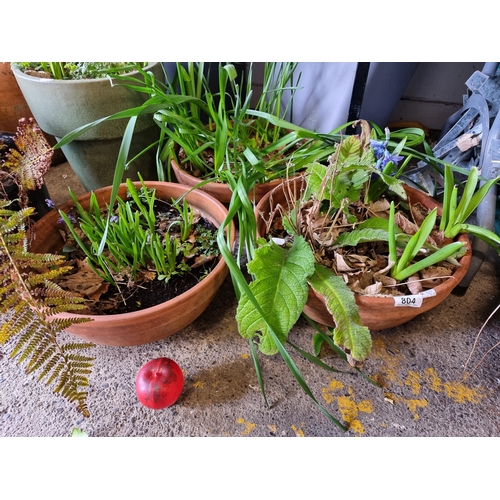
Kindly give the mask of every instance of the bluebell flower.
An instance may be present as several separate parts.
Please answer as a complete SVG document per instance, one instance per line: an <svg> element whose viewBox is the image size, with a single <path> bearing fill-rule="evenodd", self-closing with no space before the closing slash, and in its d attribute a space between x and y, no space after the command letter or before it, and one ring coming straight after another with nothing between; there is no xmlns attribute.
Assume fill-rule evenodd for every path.
<svg viewBox="0 0 500 500"><path fill-rule="evenodd" d="M117 223L118 223L119 219L120 218L116 215L112 215L110 219L110 223L114 224Z"/></svg>
<svg viewBox="0 0 500 500"><path fill-rule="evenodd" d="M45 199L45 202L48 207L55 210L56 206L53 202L53 201L49 199Z"/></svg>
<svg viewBox="0 0 500 500"><path fill-rule="evenodd" d="M369 141L373 149L376 159L379 160L383 156L386 149L387 143L386 141L382 141L374 140L373 139Z"/></svg>
<svg viewBox="0 0 500 500"><path fill-rule="evenodd" d="M389 133L386 128L386 141L371 140L370 143L373 149L374 154L377 161L376 167L380 172L384 169L389 162L395 163L395 165L405 157L388 152L387 148L389 140Z"/></svg>
<svg viewBox="0 0 500 500"><path fill-rule="evenodd" d="M396 155L392 153L388 153L390 152L386 150L385 149L381 164L380 169L383 169L389 162L393 162L396 166L404 157L405 156Z"/></svg>
<svg viewBox="0 0 500 500"><path fill-rule="evenodd" d="M66 214L68 218L71 223L75 223L77 222L76 218L72 215L68 213L69 214ZM65 222L63 218L61 217L60 216L57 222L59 223L63 223Z"/></svg>

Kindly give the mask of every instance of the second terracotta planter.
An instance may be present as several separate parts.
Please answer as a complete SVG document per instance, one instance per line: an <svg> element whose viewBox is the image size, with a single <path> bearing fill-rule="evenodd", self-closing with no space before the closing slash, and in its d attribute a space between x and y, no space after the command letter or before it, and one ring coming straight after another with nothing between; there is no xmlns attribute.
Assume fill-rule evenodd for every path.
<svg viewBox="0 0 500 500"><path fill-rule="evenodd" d="M209 182L198 187L224 204L229 204L232 196L232 192L229 186L225 183ZM172 169L178 182L187 186L194 188L200 184L202 180L190 174L179 166L175 160L171 160ZM259 183L255 185L255 189L248 193L251 200L257 202L261 200L266 194L277 186L282 182L281 178L264 183Z"/></svg>
<svg viewBox="0 0 500 500"><path fill-rule="evenodd" d="M398 326L431 309L443 302L460 282L465 275L471 263L472 253L469 237L464 234L457 239L467 243L468 251L460 260L460 267L456 268L452 276L444 282L433 289L436 294L424 298L420 307L402 306L395 306L395 301L393 297L378 297L355 294L355 299L358 306L362 324L372 330L381 330ZM305 178L301 176L284 182L261 199L256 208L257 228L258 236L263 238L267 233L266 222L271 218L275 208L280 205L286 209L298 197L305 187ZM315 292L309 287L308 299L303 312L318 323L330 326L335 326L335 321L327 309L323 297ZM424 207L431 209L438 206L438 213L441 214L441 205L435 200L418 190L405 186L406 191L412 203L420 202Z"/></svg>

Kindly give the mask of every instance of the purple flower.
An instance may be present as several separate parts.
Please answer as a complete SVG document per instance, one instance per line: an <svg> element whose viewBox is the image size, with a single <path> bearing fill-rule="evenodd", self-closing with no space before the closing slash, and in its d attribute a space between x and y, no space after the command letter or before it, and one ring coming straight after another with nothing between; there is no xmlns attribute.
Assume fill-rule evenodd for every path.
<svg viewBox="0 0 500 500"><path fill-rule="evenodd" d="M77 223L77 222L76 218L72 215L68 213L66 215L71 223ZM63 223L65 222L63 218L61 217L60 216L57 222L59 223Z"/></svg>
<svg viewBox="0 0 500 500"><path fill-rule="evenodd" d="M405 157L391 153L387 149L388 139L384 141L371 140L370 143L373 149L374 154L377 161L376 167L380 172L385 168L387 164L391 162L395 164L395 165ZM387 136L387 130L386 133Z"/></svg>
<svg viewBox="0 0 500 500"><path fill-rule="evenodd" d="M375 156L377 160L381 158L383 155L387 145L385 141L381 141L373 140L374 139L370 140L370 143L373 149Z"/></svg>
<svg viewBox="0 0 500 500"><path fill-rule="evenodd" d="M49 199L45 199L45 202L48 207L52 209L55 209L56 207L54 203Z"/></svg>
<svg viewBox="0 0 500 500"><path fill-rule="evenodd" d="M120 218L116 215L114 215L110 217L110 223L114 224L118 223L119 219Z"/></svg>
<svg viewBox="0 0 500 500"><path fill-rule="evenodd" d="M385 150L384 153L380 167L380 169L383 169L389 162L393 162L396 166L404 157L405 156L395 155L393 153L389 153L389 151Z"/></svg>

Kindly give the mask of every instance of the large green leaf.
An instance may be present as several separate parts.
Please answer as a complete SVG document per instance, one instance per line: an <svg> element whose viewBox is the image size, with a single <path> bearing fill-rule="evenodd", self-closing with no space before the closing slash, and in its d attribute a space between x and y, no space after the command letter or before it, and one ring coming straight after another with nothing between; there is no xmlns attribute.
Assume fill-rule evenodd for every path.
<svg viewBox="0 0 500 500"><path fill-rule="evenodd" d="M331 207L338 208L346 198L351 201L358 200L363 189L373 169L367 165L359 164L348 164L338 165L341 171L336 171L333 177L331 168L318 163L312 163L307 166L306 174L307 178L307 190L302 199L307 199L311 196L319 200L324 200L328 201ZM325 177L331 176L330 182L325 182Z"/></svg>
<svg viewBox="0 0 500 500"><path fill-rule="evenodd" d="M276 345L269 332L267 322L281 342L286 342L288 333L298 319L307 300L308 290L306 278L314 272L314 257L312 251L306 241L301 237L296 237L293 244L288 247L280 247L272 241L255 250L254 258L248 265L248 269L254 276L254 280L250 285L250 289L266 317L267 323L246 295L241 296L238 306L236 316L240 333L245 338L252 338L256 335L260 335L259 349L266 354L274 354L278 352Z"/></svg>
<svg viewBox="0 0 500 500"><path fill-rule="evenodd" d="M325 299L328 311L332 314L336 324L334 331L334 340L337 345L349 349L352 357L356 360L360 361L364 360L371 351L372 341L369 329L361 324L359 311L355 301L353 292L348 288L342 277L334 275L332 271L323 266L316 264L314 273L308 279L310 286L318 293L322 295Z"/></svg>
<svg viewBox="0 0 500 500"><path fill-rule="evenodd" d="M343 233L339 236L335 242L335 246L356 246L361 243L371 242L378 241L388 241L388 232L381 229L363 228L365 229L357 229L347 232Z"/></svg>

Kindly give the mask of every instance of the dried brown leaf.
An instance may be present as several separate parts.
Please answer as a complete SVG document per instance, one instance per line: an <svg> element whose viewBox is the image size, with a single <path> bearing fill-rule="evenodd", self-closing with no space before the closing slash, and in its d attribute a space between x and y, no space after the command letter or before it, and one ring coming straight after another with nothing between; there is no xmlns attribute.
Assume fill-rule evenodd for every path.
<svg viewBox="0 0 500 500"><path fill-rule="evenodd" d="M423 291L423 288L422 283L418 274L410 276L407 280L407 284L408 288L413 295L417 294Z"/></svg>
<svg viewBox="0 0 500 500"><path fill-rule="evenodd" d="M432 266L434 267L427 268L420 271L420 275L422 280L422 284L423 288L433 288L441 283L451 275L450 270L443 266Z"/></svg>
<svg viewBox="0 0 500 500"><path fill-rule="evenodd" d="M418 231L419 227L418 225L412 222L404 215L400 212L396 212L394 219L397 226L405 233L409 235L413 235Z"/></svg>
<svg viewBox="0 0 500 500"><path fill-rule="evenodd" d="M371 217L377 217L388 218L389 214L390 204L388 200L383 198L369 204L368 211L368 215Z"/></svg>

